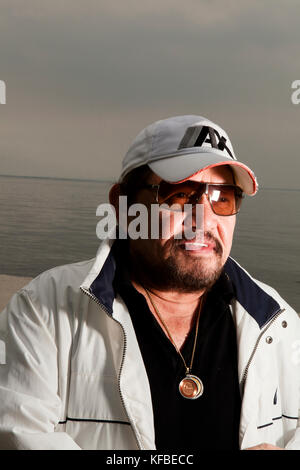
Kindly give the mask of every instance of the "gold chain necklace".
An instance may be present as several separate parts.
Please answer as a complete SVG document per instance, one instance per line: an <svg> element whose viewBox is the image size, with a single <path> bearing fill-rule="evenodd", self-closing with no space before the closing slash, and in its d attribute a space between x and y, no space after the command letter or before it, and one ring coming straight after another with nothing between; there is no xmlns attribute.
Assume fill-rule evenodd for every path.
<svg viewBox="0 0 300 470"><path fill-rule="evenodd" d="M172 344L181 358L184 364L186 371L186 376L180 381L179 386L179 391L181 395L185 398L190 399L197 399L203 394L204 388L203 384L200 378L190 373L193 365L194 357L196 346L198 334L199 324L200 315L203 301L203 294L201 297L197 315L195 336L192 354L191 361L188 367L183 356L174 341L167 326L161 316L158 309L153 300L148 290L144 286L144 289L157 315L165 329L167 333Z"/></svg>

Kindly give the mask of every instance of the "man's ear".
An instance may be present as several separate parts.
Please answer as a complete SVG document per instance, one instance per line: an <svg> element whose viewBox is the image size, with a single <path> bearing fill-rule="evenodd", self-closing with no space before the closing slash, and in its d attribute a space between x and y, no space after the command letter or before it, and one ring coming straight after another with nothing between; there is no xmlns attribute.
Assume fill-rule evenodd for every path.
<svg viewBox="0 0 300 470"><path fill-rule="evenodd" d="M119 197L121 193L120 185L117 183L113 185L109 192L109 202L114 206L116 213L117 220L119 221Z"/></svg>

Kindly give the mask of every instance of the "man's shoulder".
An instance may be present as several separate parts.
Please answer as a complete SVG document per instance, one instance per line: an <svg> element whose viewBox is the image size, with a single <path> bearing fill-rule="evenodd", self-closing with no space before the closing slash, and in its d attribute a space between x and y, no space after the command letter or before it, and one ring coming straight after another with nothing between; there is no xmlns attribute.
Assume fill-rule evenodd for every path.
<svg viewBox="0 0 300 470"><path fill-rule="evenodd" d="M290 311L298 317L299 317L299 313L297 313L293 307L286 301L276 289L269 285L261 281L254 278L253 279L261 289L263 289L267 294L271 296L278 302L281 307L281 309L286 309L284 310Z"/></svg>
<svg viewBox="0 0 300 470"><path fill-rule="evenodd" d="M283 299L276 289L252 276L245 268L240 265L237 261L230 257L225 264L225 271L229 277L234 287L235 294L235 298L239 304L240 304L256 319L261 327L266 321L266 320L279 311L284 309L294 315L298 316L294 309Z"/></svg>
<svg viewBox="0 0 300 470"><path fill-rule="evenodd" d="M74 293L80 290L80 286L90 271L94 263L94 259L87 260L78 262L54 267L43 272L33 279L25 286L20 290L33 294L43 295L44 292L55 292L57 293L68 290Z"/></svg>

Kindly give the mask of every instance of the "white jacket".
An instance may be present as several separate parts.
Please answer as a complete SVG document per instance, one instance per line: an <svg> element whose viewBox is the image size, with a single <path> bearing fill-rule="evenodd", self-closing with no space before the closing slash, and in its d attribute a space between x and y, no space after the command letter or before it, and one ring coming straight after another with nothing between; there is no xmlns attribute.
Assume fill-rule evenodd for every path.
<svg viewBox="0 0 300 470"><path fill-rule="evenodd" d="M149 383L129 313L120 296L114 297L111 284L115 265L110 254L111 240L101 244L95 260L54 268L40 275L14 296L0 318L0 449L155 449L153 415ZM299 411L300 351L300 324L298 315L280 297L273 289L253 279L234 260L228 259L225 268L236 290L236 298L232 304L232 313L237 333L239 378L242 397L240 428L240 445L242 449L265 442L290 449L300 449Z"/></svg>

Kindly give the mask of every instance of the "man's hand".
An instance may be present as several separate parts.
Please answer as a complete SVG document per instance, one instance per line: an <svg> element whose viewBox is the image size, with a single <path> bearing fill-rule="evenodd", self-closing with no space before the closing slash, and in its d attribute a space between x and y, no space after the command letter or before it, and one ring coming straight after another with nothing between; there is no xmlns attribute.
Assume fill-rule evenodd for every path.
<svg viewBox="0 0 300 470"><path fill-rule="evenodd" d="M245 449L246 450L285 450L282 448L278 447L271 444L265 443L264 443Z"/></svg>

